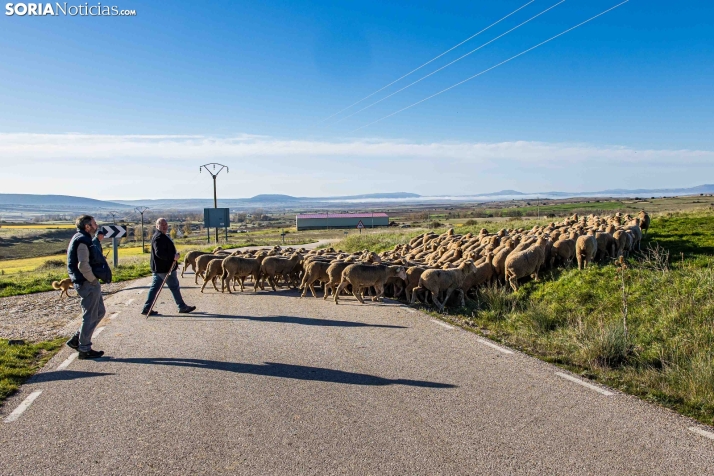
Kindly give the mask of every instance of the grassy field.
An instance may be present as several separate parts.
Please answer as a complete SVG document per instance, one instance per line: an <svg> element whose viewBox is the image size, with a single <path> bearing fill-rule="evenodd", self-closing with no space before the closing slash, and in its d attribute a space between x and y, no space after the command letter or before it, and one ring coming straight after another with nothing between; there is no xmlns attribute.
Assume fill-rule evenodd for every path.
<svg viewBox="0 0 714 476"><path fill-rule="evenodd" d="M9 345L9 341L5 339L0 339L0 403L19 388L21 384L43 366L61 347L66 339L62 338L51 341L39 343L24 343Z"/></svg>
<svg viewBox="0 0 714 476"><path fill-rule="evenodd" d="M547 273L540 282L529 281L516 293L499 286L482 289L465 309L450 308L442 317L517 349L643 399L664 405L707 424L714 425L714 213L708 211L681 213L667 213L655 217L643 246L655 249L627 261L627 268L623 270L614 265L594 266L584 271L573 269L558 269ZM354 252L367 248L379 251L407 241L419 232L400 232L361 237L354 236L333 246ZM491 232L503 227L503 223L482 223ZM626 297L623 302L623 271ZM458 233L474 229L463 226ZM527 223L510 222L509 227ZM622 307L627 302L626 318Z"/></svg>

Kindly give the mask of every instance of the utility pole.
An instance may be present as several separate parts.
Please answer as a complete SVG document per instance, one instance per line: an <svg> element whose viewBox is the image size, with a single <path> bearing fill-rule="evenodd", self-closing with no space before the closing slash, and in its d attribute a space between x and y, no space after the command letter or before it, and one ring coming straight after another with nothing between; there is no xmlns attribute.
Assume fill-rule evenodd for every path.
<svg viewBox="0 0 714 476"><path fill-rule="evenodd" d="M149 208L150 207L140 206L139 207L135 207L135 211L141 215L141 224L142 246L142 254L145 253L145 244L144 223L144 214Z"/></svg>
<svg viewBox="0 0 714 476"><path fill-rule="evenodd" d="M203 164L199 169L200 173L204 168L211 175L213 179L214 197L214 208L217 208L217 202L216 179L217 177L224 168L228 174L229 171L228 166L221 164L215 163ZM216 244L218 244L218 229L216 226L215 234L216 240ZM216 169L217 165L219 168L216 173ZM212 167L212 171L209 167Z"/></svg>

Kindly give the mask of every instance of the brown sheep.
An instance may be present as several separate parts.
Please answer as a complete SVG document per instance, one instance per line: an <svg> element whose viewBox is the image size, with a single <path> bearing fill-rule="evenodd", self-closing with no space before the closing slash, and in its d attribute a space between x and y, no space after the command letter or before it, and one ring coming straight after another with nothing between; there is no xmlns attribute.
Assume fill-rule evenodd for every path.
<svg viewBox="0 0 714 476"><path fill-rule="evenodd" d="M605 261L609 258L616 258L616 252L617 244L614 238L610 233L600 232L596 232L595 236L597 243L598 248L596 254L596 259L601 262Z"/></svg>
<svg viewBox="0 0 714 476"><path fill-rule="evenodd" d="M261 259L240 257L236 256L231 256L224 259L222 263L222 284L221 293L227 287L229 293L232 293L231 288L231 283L233 280L233 288L235 291L236 282L240 283L240 291L244 292L244 283L243 279L248 276L252 276L254 283L254 291L257 292L258 286L262 284L260 280Z"/></svg>
<svg viewBox="0 0 714 476"><path fill-rule="evenodd" d="M501 250L496 253L493 258L492 263L495 272L494 277L499 280L505 280L505 263L508 256L515 249L516 245L514 241L510 240L503 246Z"/></svg>
<svg viewBox="0 0 714 476"><path fill-rule="evenodd" d="M484 262L475 266L474 272L467 275L464 280L463 284L461 288L464 294L468 294L471 289L476 288L482 284L491 282L495 275L493 263L494 254L490 252L486 256Z"/></svg>
<svg viewBox="0 0 714 476"><path fill-rule="evenodd" d="M649 215L643 210L642 209L638 215L638 217L640 221L639 225L643 233L645 237L647 233L648 228L649 230L651 220Z"/></svg>
<svg viewBox="0 0 714 476"><path fill-rule="evenodd" d="M333 294L341 282L342 271L353 262L345 260L343 261L339 260L337 261L333 261L327 269L328 280L325 285L325 293L323 297L326 301L331 291Z"/></svg>
<svg viewBox="0 0 714 476"><path fill-rule="evenodd" d="M420 277L427 268L425 267L411 266L406 270L406 274L407 278L405 281L405 294L407 302L411 302L412 300L411 294L416 287L418 286Z"/></svg>
<svg viewBox="0 0 714 476"><path fill-rule="evenodd" d="M331 262L314 260L307 263L301 286L300 286L303 290L300 297L304 297L308 289L309 288L312 293L313 297L317 298L314 287L314 282L319 281L323 283L323 292L328 293L324 283L328 283L329 279L327 272Z"/></svg>
<svg viewBox="0 0 714 476"><path fill-rule="evenodd" d="M199 276L205 279L204 273L206 270L209 262L214 259L223 258L223 256L216 255L212 254L204 254L197 257L196 259L195 280L195 284L198 284L198 278Z"/></svg>
<svg viewBox="0 0 714 476"><path fill-rule="evenodd" d="M196 260L199 256L204 255L209 253L196 250L194 250L186 253L183 266L181 273L181 277L184 278L184 273L190 265L195 275L196 271Z"/></svg>
<svg viewBox="0 0 714 476"><path fill-rule="evenodd" d="M569 266L575 256L576 248L576 240L574 235L569 238L565 235L561 235L561 238L553 244L553 249L554 265L562 264Z"/></svg>
<svg viewBox="0 0 714 476"><path fill-rule="evenodd" d="M222 266L223 258L216 258L209 261L209 262L206 268L203 284L200 291L203 293L206 286L209 281L211 282L214 288L218 292L220 292L216 284L216 279L221 276L222 276L223 270Z"/></svg>
<svg viewBox="0 0 714 476"><path fill-rule="evenodd" d="M364 305L364 301L361 295L364 288L374 287L377 295L373 297L373 301L378 301L383 296L385 284L390 277L397 277L406 281L406 272L403 266L395 266L364 264L355 263L348 266L342 271L341 281L334 294L334 303L338 304L340 293L348 284L352 286L352 294Z"/></svg>
<svg viewBox="0 0 714 476"><path fill-rule="evenodd" d="M261 265L261 273L263 277L267 279L271 286L273 291L277 291L276 286L276 276L281 276L285 279L287 283L291 283L292 281L289 275L302 259L302 256L298 253L293 253L290 258L287 258L275 256L269 256L264 259Z"/></svg>
<svg viewBox="0 0 714 476"><path fill-rule="evenodd" d="M578 264L578 269L581 270L594 260L598 247L596 239L592 230L586 235L579 236L576 242L576 257Z"/></svg>
<svg viewBox="0 0 714 476"><path fill-rule="evenodd" d="M512 252L508 257L505 264L505 277L514 291L518 291L518 279L532 275L538 280L538 273L545 260L545 253L547 241L544 237L540 237L532 246L525 250Z"/></svg>
<svg viewBox="0 0 714 476"><path fill-rule="evenodd" d="M462 289L463 284L468 275L475 272L476 268L472 261L466 261L457 268L445 270L439 269L427 269L421 276L419 280L419 285L412 292L411 305L415 302L416 293L421 290L427 290L431 292L432 299L438 310L443 311L445 305L454 290L460 294L461 306L465 305L464 293ZM445 291L445 297L443 301L439 303L439 297L441 291Z"/></svg>
<svg viewBox="0 0 714 476"><path fill-rule="evenodd" d="M616 257L624 256L625 255L628 242L628 238L626 230L616 230L613 234L613 238L615 239L616 245Z"/></svg>

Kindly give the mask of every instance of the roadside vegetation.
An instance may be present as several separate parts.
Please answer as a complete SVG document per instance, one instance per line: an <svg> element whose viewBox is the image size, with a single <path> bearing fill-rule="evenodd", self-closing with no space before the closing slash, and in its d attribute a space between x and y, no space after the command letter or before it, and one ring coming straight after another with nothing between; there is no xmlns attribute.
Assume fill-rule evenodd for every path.
<svg viewBox="0 0 714 476"><path fill-rule="evenodd" d="M0 403L19 388L21 384L41 368L61 347L66 339L60 338L52 341L33 343L18 342L10 345L10 341L0 338Z"/></svg>

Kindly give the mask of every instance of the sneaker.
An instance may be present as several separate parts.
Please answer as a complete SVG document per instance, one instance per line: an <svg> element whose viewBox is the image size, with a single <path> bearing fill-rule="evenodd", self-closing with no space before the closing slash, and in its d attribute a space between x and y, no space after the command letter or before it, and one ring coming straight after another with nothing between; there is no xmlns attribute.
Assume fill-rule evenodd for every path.
<svg viewBox="0 0 714 476"><path fill-rule="evenodd" d="M102 351L98 351L91 349L88 351L84 352L80 351L79 354L78 359L82 360L89 359L94 359L102 357L105 353Z"/></svg>
<svg viewBox="0 0 714 476"><path fill-rule="evenodd" d="M70 340L66 342L66 345L71 348L75 350L78 350L79 346L79 339L77 335L74 335Z"/></svg>
<svg viewBox="0 0 714 476"><path fill-rule="evenodd" d="M180 313L189 313L195 310L196 310L196 306L187 306L185 307L180 309L179 312Z"/></svg>
<svg viewBox="0 0 714 476"><path fill-rule="evenodd" d="M149 315L153 316L155 315L159 315L159 313L155 310L151 310L150 314L148 314ZM147 312L143 311L142 310L141 314L147 316L147 314Z"/></svg>

